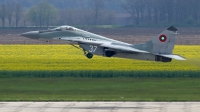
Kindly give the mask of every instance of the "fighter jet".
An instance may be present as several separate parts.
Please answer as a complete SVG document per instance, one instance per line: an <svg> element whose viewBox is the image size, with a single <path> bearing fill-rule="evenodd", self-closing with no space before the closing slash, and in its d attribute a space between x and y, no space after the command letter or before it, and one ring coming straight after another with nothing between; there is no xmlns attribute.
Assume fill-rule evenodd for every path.
<svg viewBox="0 0 200 112"><path fill-rule="evenodd" d="M72 45L77 48L79 48L83 51L85 56L89 59L91 59L94 55L98 55L106 57L113 57L124 58L142 60L152 61L163 62L171 62L173 58L174 59L179 60L186 60L186 59L178 55L171 54L174 48L175 42L175 35L177 34L177 30L178 29L173 26L170 27L156 36L151 40L145 43L137 44L134 45L116 40L112 39L82 30L74 27L65 25L66 26L61 26L54 29L49 29L45 31L32 31L21 34L21 36L27 37L27 38L43 40L47 41L60 40L65 41L69 41L71 45Z"/></svg>

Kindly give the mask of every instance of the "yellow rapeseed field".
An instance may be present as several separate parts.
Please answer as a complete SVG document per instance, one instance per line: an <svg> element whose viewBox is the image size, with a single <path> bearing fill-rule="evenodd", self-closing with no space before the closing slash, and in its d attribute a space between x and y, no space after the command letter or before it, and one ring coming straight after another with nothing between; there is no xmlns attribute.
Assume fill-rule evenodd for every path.
<svg viewBox="0 0 200 112"><path fill-rule="evenodd" d="M169 70L167 71L180 70L184 71L187 70L200 70L200 46L182 46L180 45L175 47L174 54L179 54L187 58L187 61L178 61L174 60L170 63L152 62L135 60L115 58L110 58L98 56L94 56L92 59L88 59L84 56L82 51L73 47L69 45L0 45L0 70L3 71L8 71L8 70L12 71L25 70L23 71L30 70L136 70L140 71L145 70Z"/></svg>

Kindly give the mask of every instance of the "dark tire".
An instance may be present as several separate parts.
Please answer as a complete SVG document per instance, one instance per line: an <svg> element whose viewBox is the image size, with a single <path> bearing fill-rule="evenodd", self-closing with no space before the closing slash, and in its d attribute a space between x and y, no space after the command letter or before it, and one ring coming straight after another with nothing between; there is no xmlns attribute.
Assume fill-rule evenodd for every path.
<svg viewBox="0 0 200 112"><path fill-rule="evenodd" d="M91 59L93 56L93 54L89 53L85 56L89 59Z"/></svg>
<svg viewBox="0 0 200 112"><path fill-rule="evenodd" d="M111 57L117 53L113 51L106 51L105 54L106 57Z"/></svg>

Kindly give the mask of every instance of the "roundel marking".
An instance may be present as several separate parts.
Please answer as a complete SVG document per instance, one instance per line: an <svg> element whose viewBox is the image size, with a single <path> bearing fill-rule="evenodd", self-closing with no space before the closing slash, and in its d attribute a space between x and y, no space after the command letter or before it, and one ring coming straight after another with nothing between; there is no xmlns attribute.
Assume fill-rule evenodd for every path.
<svg viewBox="0 0 200 112"><path fill-rule="evenodd" d="M167 40L167 36L163 34L159 36L160 43L161 42L166 42Z"/></svg>

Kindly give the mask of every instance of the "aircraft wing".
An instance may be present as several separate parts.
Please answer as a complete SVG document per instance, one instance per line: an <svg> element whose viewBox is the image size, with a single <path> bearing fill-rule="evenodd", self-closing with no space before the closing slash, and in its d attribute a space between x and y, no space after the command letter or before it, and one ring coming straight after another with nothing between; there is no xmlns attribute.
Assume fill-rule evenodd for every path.
<svg viewBox="0 0 200 112"><path fill-rule="evenodd" d="M103 44L99 46L106 47L117 50L126 51L132 52L143 53L151 53L146 51L145 51L134 48L128 46L120 45L107 44ZM178 60L186 60L186 59L178 55L168 54L170 55L166 54L156 54L154 55L164 56L162 57L172 58Z"/></svg>
<svg viewBox="0 0 200 112"><path fill-rule="evenodd" d="M157 55L169 58L172 58L178 60L186 60L186 59L178 55L169 54L171 55L163 54L157 54Z"/></svg>
<svg viewBox="0 0 200 112"><path fill-rule="evenodd" d="M99 46L104 47L106 47L117 50L124 51L134 52L141 53L149 53L149 52L137 49L133 48L129 46L121 45L107 44L103 44Z"/></svg>
<svg viewBox="0 0 200 112"><path fill-rule="evenodd" d="M79 43L89 44L98 45L102 47L106 47L112 49L122 51L132 52L141 53L151 53L143 50L141 50L137 49L127 45L123 45L113 44L112 42L100 41L93 41L81 40L80 37L78 37L72 40L68 37L64 38L61 38L61 40L65 40ZM186 60L186 59L178 55L168 54L170 55L166 54L156 54L154 55L164 56L162 57L172 58L178 60Z"/></svg>
<svg viewBox="0 0 200 112"><path fill-rule="evenodd" d="M65 38L61 38L61 40L65 40L79 43L87 44L100 45L101 47L105 47L117 50L123 51L134 52L143 53L147 53L149 52L145 51L133 48L129 46L123 45L116 45L111 43L113 42L105 41L94 41L82 40L81 37L72 38L74 39L72 41L70 37L63 37Z"/></svg>

